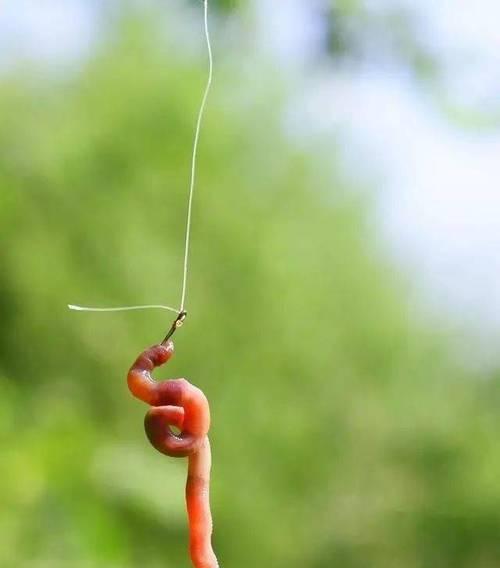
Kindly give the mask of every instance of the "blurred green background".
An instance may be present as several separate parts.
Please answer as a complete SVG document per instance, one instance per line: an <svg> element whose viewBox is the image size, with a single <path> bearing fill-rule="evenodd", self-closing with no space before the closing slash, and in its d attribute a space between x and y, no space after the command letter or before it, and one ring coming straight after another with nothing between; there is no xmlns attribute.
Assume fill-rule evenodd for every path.
<svg viewBox="0 0 500 568"><path fill-rule="evenodd" d="M381 252L368 195L344 176L338 147L333 139L319 141L312 152L298 149L283 132L281 111L287 100L287 86L266 65L248 70L244 52L230 54L218 41L215 23L216 80L203 129L194 211L187 323L176 338L176 356L157 377L187 377L206 392L212 412L214 542L222 567L325 568L493 568L500 565L500 384L496 372L473 372L459 362L445 333L410 304L407 280ZM201 39L190 54L165 44L165 32L149 9L124 11L88 61L63 73L50 73L33 64L16 66L0 78L0 434L2 442L0 501L0 565L8 568L113 567L181 568L189 566L183 491L187 463L156 454L146 441L142 423L147 408L129 395L125 380L127 369L142 349L160 340L172 319L167 313L75 314L66 309L67 302L95 305L176 303L180 290L187 183L194 121L206 75L206 62ZM418 70L434 68L415 55ZM201 21L193 11L194 38Z"/></svg>

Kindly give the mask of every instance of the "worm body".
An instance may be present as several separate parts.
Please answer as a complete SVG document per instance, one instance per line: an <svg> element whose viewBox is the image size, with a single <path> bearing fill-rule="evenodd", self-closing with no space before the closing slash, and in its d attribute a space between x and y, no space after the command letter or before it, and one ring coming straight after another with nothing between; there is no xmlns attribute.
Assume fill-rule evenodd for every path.
<svg viewBox="0 0 500 568"><path fill-rule="evenodd" d="M211 452L207 434L210 426L210 415L208 402L202 391L184 379L156 381L150 376L154 368L162 365L170 359L174 351L173 343L170 341L165 344L153 346L141 353L130 369L127 378L128 386L133 395L151 406L145 417L145 428L148 439L155 448L162 453L172 457L188 457L188 471L186 487L186 500L190 533L190 554L194 568L218 568L218 563L211 544L212 522L209 499L209 488L211 464ZM172 425L180 430L180 435L174 434L171 429Z"/></svg>

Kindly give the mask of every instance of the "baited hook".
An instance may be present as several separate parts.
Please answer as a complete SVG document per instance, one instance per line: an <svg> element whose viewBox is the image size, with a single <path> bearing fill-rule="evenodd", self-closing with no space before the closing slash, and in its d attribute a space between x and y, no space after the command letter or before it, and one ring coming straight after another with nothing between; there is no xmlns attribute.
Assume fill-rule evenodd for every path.
<svg viewBox="0 0 500 568"><path fill-rule="evenodd" d="M166 336L162 342L161 341L161 345L165 345L168 341L173 335L177 329L181 327L186 319L187 313L185 310L182 310L174 321Z"/></svg>

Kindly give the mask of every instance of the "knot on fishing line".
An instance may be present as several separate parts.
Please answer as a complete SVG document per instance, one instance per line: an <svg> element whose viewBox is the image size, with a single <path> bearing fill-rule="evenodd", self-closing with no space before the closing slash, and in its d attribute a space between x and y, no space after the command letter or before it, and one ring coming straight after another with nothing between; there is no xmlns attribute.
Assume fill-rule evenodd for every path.
<svg viewBox="0 0 500 568"><path fill-rule="evenodd" d="M181 310L178 315L172 324L165 338L164 339L161 344L164 346L173 335L183 324L187 316L187 312L185 310Z"/></svg>

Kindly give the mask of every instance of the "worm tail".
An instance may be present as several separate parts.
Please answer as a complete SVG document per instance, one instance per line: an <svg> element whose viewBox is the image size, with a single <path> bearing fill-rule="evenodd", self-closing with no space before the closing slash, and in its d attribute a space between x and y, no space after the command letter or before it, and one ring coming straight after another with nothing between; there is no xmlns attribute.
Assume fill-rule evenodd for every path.
<svg viewBox="0 0 500 568"><path fill-rule="evenodd" d="M189 456L188 473L186 488L186 500L190 530L190 552L192 561L195 568L220 568L211 544L212 520L209 498L209 490L211 463L211 452L209 440L206 435L198 451Z"/></svg>

